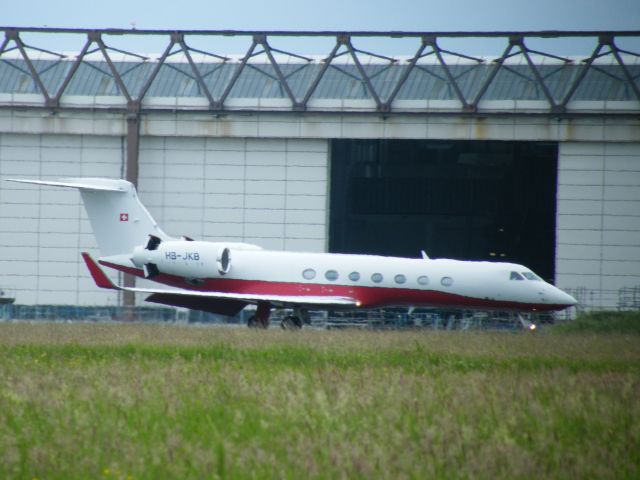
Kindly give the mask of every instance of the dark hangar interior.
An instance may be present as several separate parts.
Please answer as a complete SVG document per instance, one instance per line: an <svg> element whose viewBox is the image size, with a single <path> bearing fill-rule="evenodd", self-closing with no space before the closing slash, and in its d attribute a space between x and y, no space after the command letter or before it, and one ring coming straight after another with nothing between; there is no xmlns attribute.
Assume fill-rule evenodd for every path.
<svg viewBox="0 0 640 480"><path fill-rule="evenodd" d="M330 227L329 248L331 252L360 253L413 257L419 257L422 249L432 258L504 261L525 264L546 280L553 280L555 273L555 235L558 145L553 142L414 140L369 140L337 139L331 141Z"/></svg>

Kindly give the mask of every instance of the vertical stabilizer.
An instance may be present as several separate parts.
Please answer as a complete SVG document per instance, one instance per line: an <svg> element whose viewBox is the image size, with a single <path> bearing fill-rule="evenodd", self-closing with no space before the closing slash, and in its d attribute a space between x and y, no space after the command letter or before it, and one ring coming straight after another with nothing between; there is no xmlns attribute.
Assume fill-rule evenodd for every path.
<svg viewBox="0 0 640 480"><path fill-rule="evenodd" d="M131 254L136 246L146 244L149 235L153 235L163 240L171 239L159 227L150 214L139 200L135 187L128 181L116 179L90 178L65 178L57 181L22 180L14 179L8 180L22 183L75 188L79 189L83 202L101 253L102 257L124 254Z"/></svg>

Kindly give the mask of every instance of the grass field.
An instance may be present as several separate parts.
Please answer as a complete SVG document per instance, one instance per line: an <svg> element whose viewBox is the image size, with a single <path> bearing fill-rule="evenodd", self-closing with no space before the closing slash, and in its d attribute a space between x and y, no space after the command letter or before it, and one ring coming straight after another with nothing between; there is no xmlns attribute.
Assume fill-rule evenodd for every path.
<svg viewBox="0 0 640 480"><path fill-rule="evenodd" d="M0 324L0 478L124 478L611 478L640 478L640 335L539 332L535 335L506 333L314 331L290 332L150 325L28 324Z"/></svg>

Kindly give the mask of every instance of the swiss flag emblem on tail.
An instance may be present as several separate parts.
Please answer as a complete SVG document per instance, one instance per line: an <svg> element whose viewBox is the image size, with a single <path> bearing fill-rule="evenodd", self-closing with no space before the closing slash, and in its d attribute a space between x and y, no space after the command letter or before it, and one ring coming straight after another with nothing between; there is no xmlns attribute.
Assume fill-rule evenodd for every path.
<svg viewBox="0 0 640 480"><path fill-rule="evenodd" d="M128 213L120 213L120 221L123 222L127 222L129 219Z"/></svg>

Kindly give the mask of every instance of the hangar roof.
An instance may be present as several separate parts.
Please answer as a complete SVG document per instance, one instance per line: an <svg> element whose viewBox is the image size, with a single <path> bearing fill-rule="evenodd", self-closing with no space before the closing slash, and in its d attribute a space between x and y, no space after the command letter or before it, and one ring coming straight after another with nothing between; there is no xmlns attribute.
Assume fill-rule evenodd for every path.
<svg viewBox="0 0 640 480"><path fill-rule="evenodd" d="M555 113L588 111L637 113L640 109L640 54L617 47L615 36L590 32L583 34L595 41L591 56L569 57L529 49L525 35L495 35L506 43L503 55L491 57L477 57L440 48L438 39L447 34L419 34L419 48L413 56L391 57L360 50L350 34L337 34L333 50L327 56L308 56L277 50L270 45L267 35L252 34L249 50L242 56L224 56L188 47L184 34L173 32L163 55L141 55L110 47L103 39L109 32L88 32L84 48L78 54L60 54L26 44L17 30L5 29L5 39L0 48L0 106L37 105L49 108L106 107L132 110L165 108L191 110L258 110L412 112L460 111L465 112L533 111ZM636 38L640 38L640 32L631 32Z"/></svg>

